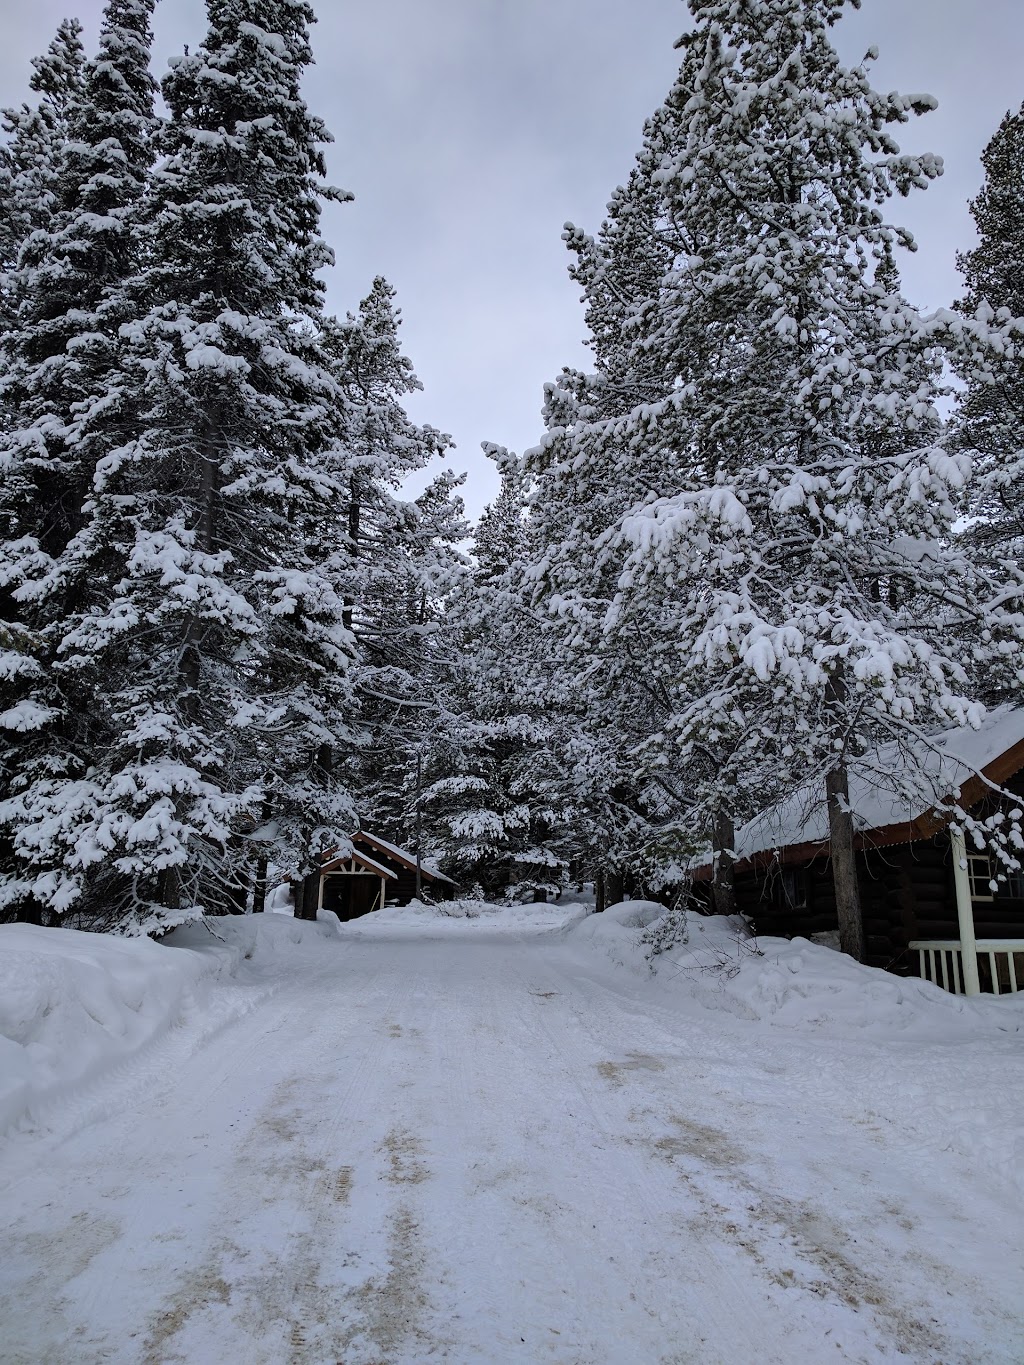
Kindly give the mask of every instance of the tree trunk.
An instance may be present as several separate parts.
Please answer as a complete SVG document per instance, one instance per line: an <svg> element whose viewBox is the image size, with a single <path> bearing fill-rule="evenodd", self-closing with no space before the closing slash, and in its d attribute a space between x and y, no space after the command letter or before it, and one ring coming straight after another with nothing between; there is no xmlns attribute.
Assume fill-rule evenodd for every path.
<svg viewBox="0 0 1024 1365"><path fill-rule="evenodd" d="M206 449L201 456L200 477L200 499L195 520L198 547L209 556L215 553L217 544L217 520L219 485L218 443L215 434L209 434L206 444ZM196 721L200 713L200 697L202 677L202 642L204 630L203 623L194 617L188 622L181 661L182 693L182 710L189 721Z"/></svg>
<svg viewBox="0 0 1024 1365"><path fill-rule="evenodd" d="M720 806L716 811L713 836L714 870L712 889L714 906L717 914L725 916L733 916L737 913L733 850L735 842L735 830L731 812Z"/></svg>
<svg viewBox="0 0 1024 1365"><path fill-rule="evenodd" d="M217 456L218 444L215 434L208 429L204 450L200 457L200 497L194 521L198 547L207 554L214 554L217 536L218 475L219 469ZM179 699L183 717L192 724L199 719L201 708L203 623L193 616L186 625L179 669ZM181 908L182 882L180 868L167 868L160 878L159 903L169 909Z"/></svg>
<svg viewBox="0 0 1024 1365"><path fill-rule="evenodd" d="M225 902L225 908L228 914L235 915L246 915L251 884L246 867L243 862L232 876L227 891Z"/></svg>
<svg viewBox="0 0 1024 1365"><path fill-rule="evenodd" d="M268 860L263 856L256 862L253 899L253 913L263 913L265 909L267 890Z"/></svg>
<svg viewBox="0 0 1024 1365"><path fill-rule="evenodd" d="M361 496L354 476L350 485L350 500L348 512L348 525L351 551L353 558L357 558L360 552L359 545L361 526ZM343 612L343 623L346 629L352 631L354 616L354 600L346 599Z"/></svg>
<svg viewBox="0 0 1024 1365"><path fill-rule="evenodd" d="M865 958L865 942L855 854L853 821L848 802L848 771L845 762L841 762L826 777L830 838L830 846L841 949L860 963Z"/></svg>
<svg viewBox="0 0 1024 1365"><path fill-rule="evenodd" d="M837 741L835 767L826 775L826 786L832 866L841 949L860 963L865 958L865 941L854 844L853 816L849 809L849 780L845 749L839 748L848 726L847 703L847 689L842 664L830 679L826 691L826 703L831 713L831 729Z"/></svg>
<svg viewBox="0 0 1024 1365"><path fill-rule="evenodd" d="M315 921L318 915L321 874L317 869L303 878L296 892L297 898L296 913L295 917L309 921Z"/></svg>
<svg viewBox="0 0 1024 1365"><path fill-rule="evenodd" d="M43 926L42 907L39 901L34 897L30 897L19 903L16 914L16 922L18 923Z"/></svg>
<svg viewBox="0 0 1024 1365"><path fill-rule="evenodd" d="M313 869L304 876L296 893L296 904L295 917L313 921L317 920L320 896L322 855L325 851L320 845L306 849L308 856L313 864ZM313 769L314 777L318 777L325 786L330 782L333 770L333 751L330 744L322 744L317 750Z"/></svg>
<svg viewBox="0 0 1024 1365"><path fill-rule="evenodd" d="M181 878L180 867L176 865L167 867L160 873L159 882L158 901L165 909L181 909Z"/></svg>
<svg viewBox="0 0 1024 1365"><path fill-rule="evenodd" d="M417 901L422 901L422 805L421 801L422 787L422 753L418 748L416 759L416 795L415 818L416 862L415 885L415 896Z"/></svg>
<svg viewBox="0 0 1024 1365"><path fill-rule="evenodd" d="M595 894L595 913L603 913L606 907L606 891L604 874L602 870L598 870L595 876L594 884Z"/></svg>
<svg viewBox="0 0 1024 1365"><path fill-rule="evenodd" d="M617 868L609 868L605 873L605 880L606 900L608 905L614 905L619 903L623 900L624 892L624 884L621 870Z"/></svg>

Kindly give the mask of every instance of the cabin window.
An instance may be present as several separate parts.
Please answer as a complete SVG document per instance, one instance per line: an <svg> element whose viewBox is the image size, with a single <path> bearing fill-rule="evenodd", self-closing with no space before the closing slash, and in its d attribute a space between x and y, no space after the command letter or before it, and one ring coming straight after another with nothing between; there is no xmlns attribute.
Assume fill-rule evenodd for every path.
<svg viewBox="0 0 1024 1365"><path fill-rule="evenodd" d="M1005 883L1001 883L999 894L1008 898L1019 900L1024 900L1024 869L1007 873Z"/></svg>
<svg viewBox="0 0 1024 1365"><path fill-rule="evenodd" d="M807 875L805 869L799 868L784 868L781 872L779 880L779 894L780 908L786 911L799 911L807 908Z"/></svg>
<svg viewBox="0 0 1024 1365"><path fill-rule="evenodd" d="M987 855L969 854L967 860L971 897L973 901L994 901L994 894L990 884L994 876L991 860Z"/></svg>

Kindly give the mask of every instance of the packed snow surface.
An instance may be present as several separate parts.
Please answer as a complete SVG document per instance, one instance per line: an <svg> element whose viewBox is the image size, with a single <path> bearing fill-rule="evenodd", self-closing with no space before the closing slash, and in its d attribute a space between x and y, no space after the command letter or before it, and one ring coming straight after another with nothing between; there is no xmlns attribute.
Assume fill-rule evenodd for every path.
<svg viewBox="0 0 1024 1365"><path fill-rule="evenodd" d="M562 937L589 914L589 907L581 903L509 905L498 905L476 900L457 900L434 905L415 902L403 907L389 907L341 925L340 931L344 937L381 939L386 938L438 939L469 936L477 940L491 937L508 938L545 936Z"/></svg>
<svg viewBox="0 0 1024 1365"><path fill-rule="evenodd" d="M648 963L641 937L657 930L662 908L638 901L586 918L582 906L489 907L469 902L307 925L278 914L179 930L164 944L126 943L61 932L0 928L0 961L21 957L20 993L5 999L0 1074L30 1089L0 1147L4 1258L0 1259L0 1357L5 1362L343 1362L347 1365L514 1362L735 1365L830 1361L1018 1364L1024 1357L1020 1104L1024 1013L1018 1000L957 1001L929 986L883 976L812 943L745 939L732 921L691 921L688 940ZM78 1061L58 1061L64 1043Z"/></svg>

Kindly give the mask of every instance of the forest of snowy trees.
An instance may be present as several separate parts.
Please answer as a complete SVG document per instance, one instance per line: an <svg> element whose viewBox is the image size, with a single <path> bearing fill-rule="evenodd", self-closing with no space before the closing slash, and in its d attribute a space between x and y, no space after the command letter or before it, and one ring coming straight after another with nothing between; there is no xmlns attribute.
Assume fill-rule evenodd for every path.
<svg viewBox="0 0 1024 1365"><path fill-rule="evenodd" d="M964 298L926 315L901 292L899 256L915 244L889 210L942 174L938 156L902 153L894 135L935 103L872 88L870 63L843 65L831 32L852 0L691 0L679 74L596 235L566 225L572 275L582 291L593 367L564 371L545 388L543 435L523 456L489 445L502 490L471 533L454 475L445 471L412 500L405 481L445 453L449 439L408 419L402 403L419 383L401 348L395 291L381 278L346 318L326 316L320 202L330 196L323 149L330 137L300 96L314 14L306 0L210 0L206 41L173 62L158 91L151 70L153 0L109 0L95 58L69 21L33 68L34 104L6 111L0 201L0 918L149 932L198 916L262 908L271 876L303 883L297 913L314 914L319 859L363 825L406 843L417 823L427 852L464 886L515 899L591 879L609 902L629 891L678 895L694 853L716 849L716 907L730 911L730 852L738 824L816 775L826 788L844 948L861 955L851 816L845 802L850 764L883 741L918 746L939 726L980 724L986 705L1019 696L1024 666L1020 427L1024 394L1024 110L1007 116L985 153L985 185L973 208L981 242L963 257ZM1021 839L1007 821L985 834L1012 860Z"/></svg>

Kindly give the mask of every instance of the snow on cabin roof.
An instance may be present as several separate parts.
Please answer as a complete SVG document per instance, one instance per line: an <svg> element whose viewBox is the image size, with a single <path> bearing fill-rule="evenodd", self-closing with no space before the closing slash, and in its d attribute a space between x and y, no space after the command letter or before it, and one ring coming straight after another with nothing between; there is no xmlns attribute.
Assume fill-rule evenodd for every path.
<svg viewBox="0 0 1024 1365"><path fill-rule="evenodd" d="M961 726L936 733L925 740L890 741L850 764L849 777L850 801L856 832L890 833L889 843L911 839L909 826L932 812L982 772L999 784L1024 766L1024 709L1004 705L989 712L979 730ZM804 845L827 844L829 838L828 817L823 779L818 779L755 817L736 833L735 852L739 860ZM707 855L695 861L697 867L707 864ZM980 791L971 801L980 799Z"/></svg>
<svg viewBox="0 0 1024 1365"><path fill-rule="evenodd" d="M360 830L353 838L362 838L376 846L379 850L392 856L412 869L416 868L416 858L415 854L402 849L377 835ZM453 881L438 870L432 859L421 859L421 871L432 879L455 885Z"/></svg>

